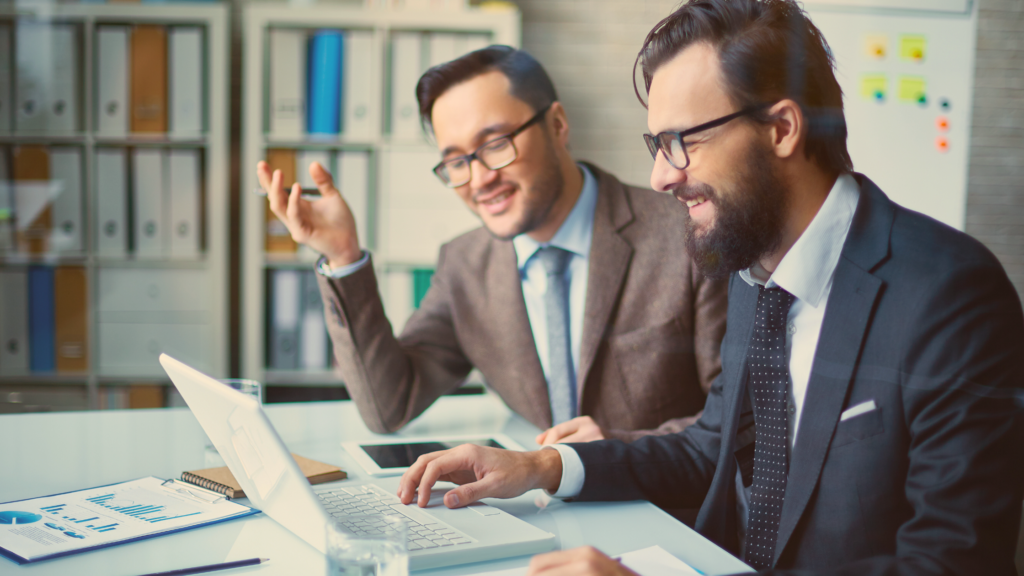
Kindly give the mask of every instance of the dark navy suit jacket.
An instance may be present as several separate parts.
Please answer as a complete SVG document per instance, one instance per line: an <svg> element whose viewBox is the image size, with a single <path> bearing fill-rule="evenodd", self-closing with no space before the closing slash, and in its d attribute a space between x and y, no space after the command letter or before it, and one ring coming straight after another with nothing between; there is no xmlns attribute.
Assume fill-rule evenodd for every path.
<svg viewBox="0 0 1024 576"><path fill-rule="evenodd" d="M1024 322L1019 298L997 259L977 241L934 220L894 204L869 179L856 174L861 187L860 200L837 267L822 326L790 468L772 574L897 575L1011 575L1024 489L1021 397L1024 378ZM734 276L730 285L727 331L721 350L723 371L713 385L702 419L682 433L649 437L627 444L616 440L573 445L585 466L585 481L578 500L648 500L667 508L701 507L695 529L724 548L738 555L736 504L737 431L748 417L746 354L759 291ZM878 409L840 422L843 410L873 399Z"/></svg>

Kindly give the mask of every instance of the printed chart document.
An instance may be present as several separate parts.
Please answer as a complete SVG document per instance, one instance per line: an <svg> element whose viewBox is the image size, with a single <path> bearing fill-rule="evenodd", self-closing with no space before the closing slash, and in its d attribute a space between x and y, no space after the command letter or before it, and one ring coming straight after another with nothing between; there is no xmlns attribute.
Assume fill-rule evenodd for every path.
<svg viewBox="0 0 1024 576"><path fill-rule="evenodd" d="M122 483L62 494L0 504L0 554L19 564L23 564L136 541L258 513L258 510L230 501L217 494L183 483L148 477Z"/></svg>
<svg viewBox="0 0 1024 576"><path fill-rule="evenodd" d="M627 553L617 557L624 566L642 576L698 576L703 574L677 558L659 546L652 546L647 548ZM495 571L477 574L476 576L525 576L528 568L517 568L505 570Z"/></svg>

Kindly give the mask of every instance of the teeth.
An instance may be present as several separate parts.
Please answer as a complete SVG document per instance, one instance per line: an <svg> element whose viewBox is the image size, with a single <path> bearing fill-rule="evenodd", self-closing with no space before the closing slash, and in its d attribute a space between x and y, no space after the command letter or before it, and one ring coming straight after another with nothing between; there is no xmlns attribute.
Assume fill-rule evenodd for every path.
<svg viewBox="0 0 1024 576"><path fill-rule="evenodd" d="M495 204L499 203L508 197L511 193L511 191L504 193L497 196L484 202L484 204Z"/></svg>
<svg viewBox="0 0 1024 576"><path fill-rule="evenodd" d="M705 198L703 197L697 197L696 199L688 200L686 202L687 208L691 208L704 202L705 202Z"/></svg>

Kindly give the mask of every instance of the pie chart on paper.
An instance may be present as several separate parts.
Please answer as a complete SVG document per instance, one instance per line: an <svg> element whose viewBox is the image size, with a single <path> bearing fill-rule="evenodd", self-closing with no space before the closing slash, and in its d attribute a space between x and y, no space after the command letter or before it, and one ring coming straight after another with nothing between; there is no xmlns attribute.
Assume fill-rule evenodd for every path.
<svg viewBox="0 0 1024 576"><path fill-rule="evenodd" d="M40 515L26 512L12 511L2 511L0 514L0 525L16 525L33 523L38 521L42 518Z"/></svg>

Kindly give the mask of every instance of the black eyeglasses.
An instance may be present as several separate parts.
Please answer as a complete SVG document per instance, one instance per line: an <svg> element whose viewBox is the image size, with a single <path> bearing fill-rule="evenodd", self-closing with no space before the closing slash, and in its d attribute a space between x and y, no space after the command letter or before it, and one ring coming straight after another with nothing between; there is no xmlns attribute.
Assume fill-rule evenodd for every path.
<svg viewBox="0 0 1024 576"><path fill-rule="evenodd" d="M645 143L655 161L659 150L663 152L670 165L679 170L686 169L690 162L684 141L685 137L720 126L738 118L771 106L771 104L758 104L743 109L739 111L683 131L670 131L662 132L656 135L644 134Z"/></svg>
<svg viewBox="0 0 1024 576"><path fill-rule="evenodd" d="M486 142L470 154L456 157L442 162L433 168L434 173L446 186L454 188L465 185L471 180L471 163L474 159L479 160L488 170L495 170L506 167L516 160L518 155L513 138L542 119L552 104L548 104L523 124L513 131Z"/></svg>

